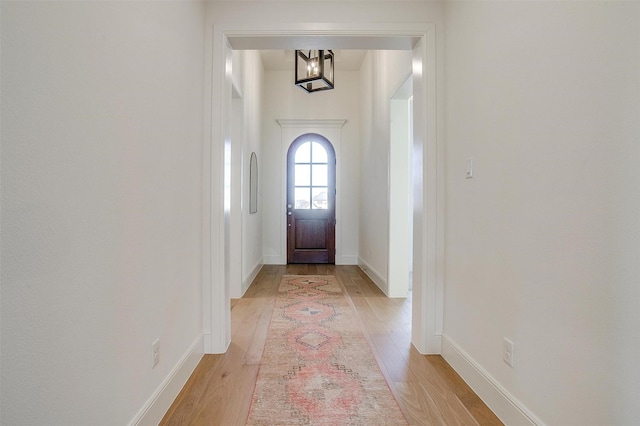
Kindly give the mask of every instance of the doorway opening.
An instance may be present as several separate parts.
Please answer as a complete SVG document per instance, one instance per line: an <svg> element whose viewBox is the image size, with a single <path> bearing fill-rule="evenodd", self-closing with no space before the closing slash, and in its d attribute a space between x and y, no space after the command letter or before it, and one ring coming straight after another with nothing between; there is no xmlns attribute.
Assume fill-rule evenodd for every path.
<svg viewBox="0 0 640 426"><path fill-rule="evenodd" d="M211 26L212 48L211 89L208 94L211 108L206 115L211 125L206 125L208 142L203 176L205 190L210 197L204 202L203 213L205 224L203 239L203 294L204 348L207 353L225 353L230 341L229 283L224 269L230 255L224 244L229 223L225 221L225 212L222 208L224 196L224 142L229 133L229 116L231 112L231 77L227 69L232 50L294 49L303 44L317 49L330 44L336 49L384 50L389 49L411 50L413 57L413 112L414 116L413 161L413 256L412 342L420 353L440 353L441 347L443 294L442 273L443 251L442 236L444 228L443 146L438 143L437 123L436 46L434 24L337 23L328 28L311 28L304 24L291 24L284 30L279 23L264 22L257 26Z"/></svg>

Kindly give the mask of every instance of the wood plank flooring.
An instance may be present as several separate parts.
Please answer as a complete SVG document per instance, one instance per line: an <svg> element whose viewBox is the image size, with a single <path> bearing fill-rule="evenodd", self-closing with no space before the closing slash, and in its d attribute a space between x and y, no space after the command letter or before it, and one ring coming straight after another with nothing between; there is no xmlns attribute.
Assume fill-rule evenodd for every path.
<svg viewBox="0 0 640 426"><path fill-rule="evenodd" d="M205 355L163 419L160 425L221 425L228 426L243 425L247 416L278 288L282 275L291 274L333 274L345 290L357 312L361 325L383 374L407 419L411 425L503 425L500 421L444 360L441 356L426 356L419 354L411 344L411 299L388 299L357 266L311 265L265 265L242 299L231 300L232 341L226 355Z"/></svg>

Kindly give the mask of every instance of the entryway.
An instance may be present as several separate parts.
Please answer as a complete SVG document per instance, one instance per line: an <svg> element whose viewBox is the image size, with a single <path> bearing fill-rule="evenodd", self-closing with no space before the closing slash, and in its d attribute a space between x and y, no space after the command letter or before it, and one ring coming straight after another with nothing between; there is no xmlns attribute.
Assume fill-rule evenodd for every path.
<svg viewBox="0 0 640 426"><path fill-rule="evenodd" d="M336 217L335 213L336 185L336 159L334 147L329 140L318 134L309 133L299 136L289 147L287 158L287 263L324 263L331 264L335 263L335 227Z"/></svg>
<svg viewBox="0 0 640 426"><path fill-rule="evenodd" d="M414 258L413 284L412 342L421 353L439 353L441 348L442 308L443 302L442 271L443 193L443 148L438 144L436 100L436 54L435 27L431 24L397 24L339 23L325 29L308 27L303 24L291 24L285 31L276 23L265 22L258 28L246 28L212 27L211 34L213 42L212 75L226 77L212 80L211 94L222 94L211 97L211 115L207 114L211 131L210 145L205 150L211 154L204 166L205 186L210 192L210 199L205 202L203 216L206 223L203 239L203 294L204 340L205 352L225 352L230 342L230 314L228 292L228 279L224 265L229 261L224 242L236 237L227 232L224 213L218 210L217 202L224 198L223 174L216 171L224 170L224 142L230 133L228 127L230 112L231 76L226 67L230 64L233 50L274 48L285 49L330 44L338 49L395 49L412 51L413 59L414 124L413 150L414 154L413 184L414 200L413 254ZM286 201L282 199L281 229L281 254L286 254L286 240L284 230L287 226ZM337 185L336 216L340 219L340 170L337 170ZM340 220L336 225L336 259L340 258Z"/></svg>

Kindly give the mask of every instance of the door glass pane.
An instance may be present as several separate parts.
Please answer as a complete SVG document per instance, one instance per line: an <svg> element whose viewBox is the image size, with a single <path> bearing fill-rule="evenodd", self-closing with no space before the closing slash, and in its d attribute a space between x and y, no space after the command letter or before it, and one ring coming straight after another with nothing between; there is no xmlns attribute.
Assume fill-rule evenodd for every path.
<svg viewBox="0 0 640 426"><path fill-rule="evenodd" d="M308 187L302 187L300 188L295 188L295 209L311 209L310 188Z"/></svg>
<svg viewBox="0 0 640 426"><path fill-rule="evenodd" d="M297 148L294 156L295 162L294 169L295 205L294 209L328 209L328 200L327 193L329 182L328 175L329 171L328 158L328 153L325 147L317 142L309 141L302 144Z"/></svg>
<svg viewBox="0 0 640 426"><path fill-rule="evenodd" d="M320 165L314 164L312 167L313 174L312 175L312 184L315 188L315 186L328 186L328 166L325 164ZM297 181L297 174L296 176L296 183Z"/></svg>
<svg viewBox="0 0 640 426"><path fill-rule="evenodd" d="M311 161L311 144L310 142L306 142L298 147L295 154L295 162L298 163L310 163Z"/></svg>
<svg viewBox="0 0 640 426"><path fill-rule="evenodd" d="M312 194L312 209L328 209L327 196L327 187L314 187L311 192Z"/></svg>
<svg viewBox="0 0 640 426"><path fill-rule="evenodd" d="M294 177L295 181L295 186L311 186L310 165L305 165L295 164L295 173ZM315 166L314 167L314 174L315 172ZM315 175L314 178L315 180Z"/></svg>
<svg viewBox="0 0 640 426"><path fill-rule="evenodd" d="M327 163L327 153L324 147L320 144L316 142L313 142L312 145L313 163ZM296 161L297 159L297 154L296 156Z"/></svg>

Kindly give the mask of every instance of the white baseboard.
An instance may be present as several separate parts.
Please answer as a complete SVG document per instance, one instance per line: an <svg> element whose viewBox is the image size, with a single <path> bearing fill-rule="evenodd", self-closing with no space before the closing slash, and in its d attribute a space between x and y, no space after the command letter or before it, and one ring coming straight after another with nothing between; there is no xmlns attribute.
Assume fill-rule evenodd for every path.
<svg viewBox="0 0 640 426"><path fill-rule="evenodd" d="M262 261L262 265L284 265L288 262L282 256L276 255L272 256L264 256ZM338 265L359 265L358 260L359 260L358 256L337 256L335 264Z"/></svg>
<svg viewBox="0 0 640 426"><path fill-rule="evenodd" d="M221 336L216 336L219 338L214 340L213 334L209 330L208 332L204 332L202 336L204 344L204 354L221 354L226 353L230 345L230 341L226 342L220 341Z"/></svg>
<svg viewBox="0 0 640 426"><path fill-rule="evenodd" d="M380 289L384 294L388 296L388 284L386 279L384 278L373 268L365 261L362 258L358 257L358 265L365 273Z"/></svg>
<svg viewBox="0 0 640 426"><path fill-rule="evenodd" d="M204 353L206 354L213 353L212 351L213 345L213 341L211 332L203 332L202 336L203 340Z"/></svg>
<svg viewBox="0 0 640 426"><path fill-rule="evenodd" d="M261 269L262 269L263 265L262 259L260 259L260 260L254 267L249 275L243 280L242 289L242 295L243 295L257 276Z"/></svg>
<svg viewBox="0 0 640 426"><path fill-rule="evenodd" d="M128 426L157 426L179 393L201 359L204 353L203 340L202 335L199 335L174 367L169 374L136 415L130 422Z"/></svg>
<svg viewBox="0 0 640 426"><path fill-rule="evenodd" d="M478 363L452 340L444 334L442 340L442 356L505 425L545 426L545 424L508 391Z"/></svg>

